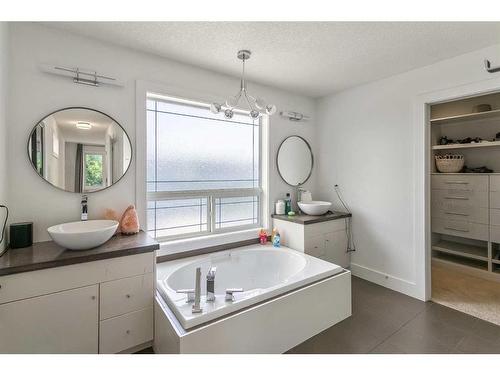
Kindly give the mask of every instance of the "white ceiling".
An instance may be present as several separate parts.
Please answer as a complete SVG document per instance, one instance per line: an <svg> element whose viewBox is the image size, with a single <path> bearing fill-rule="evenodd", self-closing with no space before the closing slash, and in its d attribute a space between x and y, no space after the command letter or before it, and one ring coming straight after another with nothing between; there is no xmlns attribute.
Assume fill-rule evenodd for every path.
<svg viewBox="0 0 500 375"><path fill-rule="evenodd" d="M240 74L241 64L236 58L236 51L244 48L252 50L252 57L246 66L249 80L316 97L339 91L356 85L390 76L491 45L500 43L500 22L491 23L455 22L399 22L395 23L385 22L91 22L57 22L46 25L155 54L193 65L236 76Z"/></svg>

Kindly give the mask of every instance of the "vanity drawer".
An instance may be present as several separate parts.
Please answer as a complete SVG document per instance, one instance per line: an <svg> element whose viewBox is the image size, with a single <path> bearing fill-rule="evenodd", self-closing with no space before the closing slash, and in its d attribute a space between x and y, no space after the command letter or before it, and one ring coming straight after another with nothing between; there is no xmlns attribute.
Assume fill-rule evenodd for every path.
<svg viewBox="0 0 500 375"><path fill-rule="evenodd" d="M485 224L474 223L466 220L459 220L444 218L432 217L432 232L438 233L480 240L488 241L489 237L489 226Z"/></svg>
<svg viewBox="0 0 500 375"><path fill-rule="evenodd" d="M467 175L461 174L455 175L432 175L431 180L432 189L447 190L449 189L454 190L463 190L480 192L484 192L488 191L488 176Z"/></svg>
<svg viewBox="0 0 500 375"><path fill-rule="evenodd" d="M482 192L478 191L449 189L445 190L436 190L432 189L432 204L439 206L445 206L455 205L460 206L481 207L488 208L488 192Z"/></svg>
<svg viewBox="0 0 500 375"><path fill-rule="evenodd" d="M338 219L334 220L304 225L305 237L314 236L333 232L345 229L345 219Z"/></svg>
<svg viewBox="0 0 500 375"><path fill-rule="evenodd" d="M153 339L153 307L108 319L100 322L99 353L117 353L149 341Z"/></svg>
<svg viewBox="0 0 500 375"><path fill-rule="evenodd" d="M320 236L316 236L307 238L305 245L305 253L312 256L317 257L321 257L325 256L325 236L323 235L318 235Z"/></svg>
<svg viewBox="0 0 500 375"><path fill-rule="evenodd" d="M112 317L153 306L153 273L148 273L143 275L116 280L100 284L100 319L103 320Z"/></svg>
<svg viewBox="0 0 500 375"><path fill-rule="evenodd" d="M20 273L4 276L0 276L0 304L8 302L80 287L88 285L95 284L136 275L154 272L155 258L154 252L148 253L127 256L84 263L33 271L26 273Z"/></svg>

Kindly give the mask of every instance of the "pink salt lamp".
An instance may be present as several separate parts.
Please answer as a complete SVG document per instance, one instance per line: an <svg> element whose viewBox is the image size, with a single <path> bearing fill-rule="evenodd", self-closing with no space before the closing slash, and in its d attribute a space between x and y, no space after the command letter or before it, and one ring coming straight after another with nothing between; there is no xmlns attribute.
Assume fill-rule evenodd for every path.
<svg viewBox="0 0 500 375"><path fill-rule="evenodd" d="M134 205L130 205L125 211L120 221L120 226L122 234L135 234L139 232L139 222L137 212Z"/></svg>

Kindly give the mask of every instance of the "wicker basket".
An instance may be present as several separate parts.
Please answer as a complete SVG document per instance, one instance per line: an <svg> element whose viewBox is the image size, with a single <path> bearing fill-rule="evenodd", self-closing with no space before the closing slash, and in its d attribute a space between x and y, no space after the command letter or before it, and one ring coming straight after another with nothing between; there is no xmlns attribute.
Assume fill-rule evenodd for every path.
<svg viewBox="0 0 500 375"><path fill-rule="evenodd" d="M439 172L446 173L456 173L461 171L464 165L464 156L457 154L448 154L444 155L435 155L436 167Z"/></svg>

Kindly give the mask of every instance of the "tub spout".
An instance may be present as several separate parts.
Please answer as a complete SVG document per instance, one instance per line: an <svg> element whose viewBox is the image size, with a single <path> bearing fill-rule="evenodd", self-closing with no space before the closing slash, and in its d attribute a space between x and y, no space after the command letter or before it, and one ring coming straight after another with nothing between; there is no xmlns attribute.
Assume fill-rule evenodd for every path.
<svg viewBox="0 0 500 375"><path fill-rule="evenodd" d="M196 278L194 298L194 303L192 307L192 313L201 313L202 309L200 305L201 293L201 268L199 267L197 268L196 269Z"/></svg>
<svg viewBox="0 0 500 375"><path fill-rule="evenodd" d="M207 292L206 301L214 301L215 299L215 283L216 267L211 267L207 275Z"/></svg>

